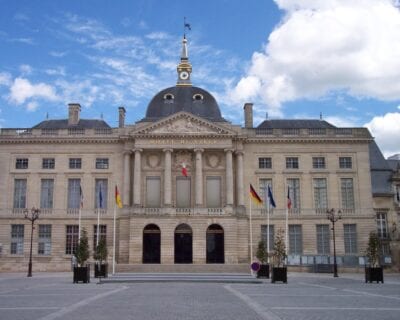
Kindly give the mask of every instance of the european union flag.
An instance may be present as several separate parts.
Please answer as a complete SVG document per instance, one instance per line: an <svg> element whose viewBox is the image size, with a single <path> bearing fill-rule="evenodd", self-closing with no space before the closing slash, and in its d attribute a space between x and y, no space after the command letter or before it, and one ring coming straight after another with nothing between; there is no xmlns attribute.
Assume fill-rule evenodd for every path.
<svg viewBox="0 0 400 320"><path fill-rule="evenodd" d="M269 201L272 207L275 208L276 206L276 204L274 200L272 192L269 185L268 186L268 195Z"/></svg>

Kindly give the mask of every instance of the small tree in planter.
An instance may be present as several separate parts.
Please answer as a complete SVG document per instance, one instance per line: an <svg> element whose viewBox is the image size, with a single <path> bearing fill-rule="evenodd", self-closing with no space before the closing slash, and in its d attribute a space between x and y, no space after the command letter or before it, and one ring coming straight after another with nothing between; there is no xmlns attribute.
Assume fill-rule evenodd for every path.
<svg viewBox="0 0 400 320"><path fill-rule="evenodd" d="M99 242L93 255L93 257L96 261L95 268L95 276L96 278L101 277L107 277L108 275L108 266L106 262L108 254L107 245L106 246L106 241L104 238L100 238Z"/></svg>
<svg viewBox="0 0 400 320"><path fill-rule="evenodd" d="M257 278L269 278L269 270L268 257L268 253L266 249L265 248L265 242L261 239L258 244L258 247L256 252L256 256L260 263L261 263L260 268L257 272Z"/></svg>
<svg viewBox="0 0 400 320"><path fill-rule="evenodd" d="M380 240L376 232L370 232L369 239L366 251L366 256L368 259L368 267L366 264L365 271L365 282L370 282L376 281L378 284L380 280L383 284L383 269L380 265Z"/></svg>
<svg viewBox="0 0 400 320"><path fill-rule="evenodd" d="M76 283L80 281L86 283L90 283L90 265L86 265L90 255L89 250L89 246L87 234L86 230L82 229L81 237L76 250L75 254L78 266L74 266L74 275L73 282Z"/></svg>
<svg viewBox="0 0 400 320"><path fill-rule="evenodd" d="M282 229L279 229L275 237L274 249L273 247L274 252L272 256L273 260L272 277L271 282L274 283L277 281L281 281L287 284L287 268L284 263L287 256L286 253L286 248L284 240L284 233Z"/></svg>

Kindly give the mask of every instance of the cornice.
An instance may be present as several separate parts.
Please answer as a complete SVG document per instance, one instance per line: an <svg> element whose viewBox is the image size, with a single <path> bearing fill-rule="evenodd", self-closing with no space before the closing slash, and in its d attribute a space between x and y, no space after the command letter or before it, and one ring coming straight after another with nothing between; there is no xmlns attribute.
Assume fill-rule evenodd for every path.
<svg viewBox="0 0 400 320"><path fill-rule="evenodd" d="M334 138L285 138L251 138L243 139L243 143L254 143L258 144L263 143L312 143L327 143L325 142L332 143L369 143L373 141L373 139L367 138L340 138L342 137Z"/></svg>
<svg viewBox="0 0 400 320"><path fill-rule="evenodd" d="M96 143L100 144L109 143L119 143L123 141L117 137L98 137L94 138L90 137L73 137L51 138L47 137L45 138L37 137L34 138L26 138L20 139L22 138L14 139L16 138L6 139L0 139L0 144L67 144L72 143L77 144L75 143L83 144Z"/></svg>

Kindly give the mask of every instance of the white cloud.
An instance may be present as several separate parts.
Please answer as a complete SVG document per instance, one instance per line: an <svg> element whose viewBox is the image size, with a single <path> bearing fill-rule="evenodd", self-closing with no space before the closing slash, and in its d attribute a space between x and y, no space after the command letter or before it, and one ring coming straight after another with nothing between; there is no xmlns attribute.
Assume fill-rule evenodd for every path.
<svg viewBox="0 0 400 320"><path fill-rule="evenodd" d="M38 107L38 102L36 101L32 101L28 103L27 106L27 110L31 112L37 111L36 110Z"/></svg>
<svg viewBox="0 0 400 320"><path fill-rule="evenodd" d="M1 85L7 86L11 85L12 81L11 79L11 75L9 73L1 72L0 73L0 86L3 86Z"/></svg>
<svg viewBox="0 0 400 320"><path fill-rule="evenodd" d="M26 64L23 64L22 66L21 64L19 68L22 75L27 75L31 74L33 70L31 66Z"/></svg>
<svg viewBox="0 0 400 320"><path fill-rule="evenodd" d="M270 35L264 51L254 53L247 74L239 82L231 93L231 97L242 102L256 96L278 113L282 103L302 98L316 99L339 91L358 98L367 97L383 100L393 100L400 99L400 46L400 11L394 5L392 0L275 0L279 7L287 12L282 22Z"/></svg>
<svg viewBox="0 0 400 320"><path fill-rule="evenodd" d="M363 125L368 128L371 132L385 157L400 153L400 145L399 141L400 133L400 112L395 112L393 113L388 113L382 116L377 116L373 118L370 122Z"/></svg>
<svg viewBox="0 0 400 320"><path fill-rule="evenodd" d="M40 98L53 101L58 99L55 90L52 86L45 84L46 83L31 84L30 81L24 78L16 78L10 88L10 93L9 100L19 105L24 103L27 100L33 98Z"/></svg>
<svg viewBox="0 0 400 320"><path fill-rule="evenodd" d="M64 76L66 75L65 68L66 67L55 67L57 68L50 69L46 69L45 72L46 74L54 76Z"/></svg>
<svg viewBox="0 0 400 320"><path fill-rule="evenodd" d="M52 50L49 54L54 57L60 58L65 56L67 53L68 52L53 51Z"/></svg>

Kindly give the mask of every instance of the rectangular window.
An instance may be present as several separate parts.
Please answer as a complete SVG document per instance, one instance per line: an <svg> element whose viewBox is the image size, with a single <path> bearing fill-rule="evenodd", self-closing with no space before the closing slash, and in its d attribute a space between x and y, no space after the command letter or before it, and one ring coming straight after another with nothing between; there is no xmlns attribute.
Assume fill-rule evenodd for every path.
<svg viewBox="0 0 400 320"><path fill-rule="evenodd" d="M300 225L289 225L289 246L288 250L289 254L301 255L303 253L302 238L302 226Z"/></svg>
<svg viewBox="0 0 400 320"><path fill-rule="evenodd" d="M11 225L11 244L10 253L13 254L18 255L22 255L24 250L24 225L20 224L15 224Z"/></svg>
<svg viewBox="0 0 400 320"><path fill-rule="evenodd" d="M150 177L146 177L146 207L153 208L159 208L161 205L161 181L160 177L156 177L156 176L152 177L148 176Z"/></svg>
<svg viewBox="0 0 400 320"><path fill-rule="evenodd" d="M342 208L345 209L354 209L355 206L354 201L353 180L352 178L342 178L341 181L341 192Z"/></svg>
<svg viewBox="0 0 400 320"><path fill-rule="evenodd" d="M25 179L15 179L14 182L14 195L13 208L18 209L26 208L26 204L27 180Z"/></svg>
<svg viewBox="0 0 400 320"><path fill-rule="evenodd" d="M339 157L339 167L342 169L351 169L352 167L352 158L350 157Z"/></svg>
<svg viewBox="0 0 400 320"><path fill-rule="evenodd" d="M326 211L327 207L328 207L327 198L327 182L325 178L315 178L314 180L313 178L314 190L314 196L315 208L320 210L321 211Z"/></svg>
<svg viewBox="0 0 400 320"><path fill-rule="evenodd" d="M176 183L176 207L179 208L190 208L191 206L191 182L190 178L182 177L177 177Z"/></svg>
<svg viewBox="0 0 400 320"><path fill-rule="evenodd" d="M78 209L80 206L80 190L81 180L79 179L68 179L68 208L71 209Z"/></svg>
<svg viewBox="0 0 400 320"><path fill-rule="evenodd" d="M274 232L274 225L269 224L269 252L273 251L275 235ZM265 249L268 250L268 243L267 241L268 237L267 233L268 227L267 225L261 225L261 238L264 242L265 246Z"/></svg>
<svg viewBox="0 0 400 320"><path fill-rule="evenodd" d="M287 157L286 160L286 169L298 169L299 167L299 162L297 157Z"/></svg>
<svg viewBox="0 0 400 320"><path fill-rule="evenodd" d="M42 161L42 169L54 169L55 167L55 159L53 158L43 158Z"/></svg>
<svg viewBox="0 0 400 320"><path fill-rule="evenodd" d="M38 236L38 254L41 255L50 255L51 253L51 242L52 226L47 224L41 224L39 225Z"/></svg>
<svg viewBox="0 0 400 320"><path fill-rule="evenodd" d="M108 169L109 167L109 159L107 158L96 158L96 169Z"/></svg>
<svg viewBox="0 0 400 320"><path fill-rule="evenodd" d="M99 225L99 229L100 231L98 237L99 235L98 241L100 241L101 239L105 239L103 240L106 241L107 233L107 225ZM94 234L93 241L93 248L95 249L97 246L97 225L94 225L94 229L93 236Z"/></svg>
<svg viewBox="0 0 400 320"><path fill-rule="evenodd" d="M82 162L81 158L70 158L69 161L69 168L72 169L81 169L82 167Z"/></svg>
<svg viewBox="0 0 400 320"><path fill-rule="evenodd" d="M377 230L378 236L380 239L387 239L388 237L387 215L385 212L378 212L376 215L377 226Z"/></svg>
<svg viewBox="0 0 400 320"><path fill-rule="evenodd" d="M52 179L42 179L41 182L41 191L40 208L45 209L52 209L53 207L53 202L54 184L54 180Z"/></svg>
<svg viewBox="0 0 400 320"><path fill-rule="evenodd" d="M272 167L272 159L269 157L261 157L257 160L259 160L259 169L271 169Z"/></svg>
<svg viewBox="0 0 400 320"><path fill-rule="evenodd" d="M292 179L287 179L287 183L289 190L289 192L291 203L292 212L300 212L300 180L297 178L290 178Z"/></svg>
<svg viewBox="0 0 400 320"><path fill-rule="evenodd" d="M357 254L357 239L356 224L345 224L343 225L344 231L344 239L345 253L348 254Z"/></svg>
<svg viewBox="0 0 400 320"><path fill-rule="evenodd" d="M28 158L17 158L16 161L16 169L28 169Z"/></svg>
<svg viewBox="0 0 400 320"><path fill-rule="evenodd" d="M326 167L325 162L325 158L323 157L313 157L312 160L313 168L316 169L325 169Z"/></svg>
<svg viewBox="0 0 400 320"><path fill-rule="evenodd" d="M317 239L317 253L323 255L330 255L330 229L328 224L322 224L320 225L316 225Z"/></svg>
<svg viewBox="0 0 400 320"><path fill-rule="evenodd" d="M221 178L219 177L207 177L206 180L206 197L207 207L210 208L220 208L221 206Z"/></svg>
<svg viewBox="0 0 400 320"><path fill-rule="evenodd" d="M106 179L95 179L95 208L98 209L107 209L108 189L108 180Z"/></svg>
<svg viewBox="0 0 400 320"><path fill-rule="evenodd" d="M67 225L66 228L66 248L65 253L68 254L75 254L78 243L79 235L79 226L77 225Z"/></svg>

